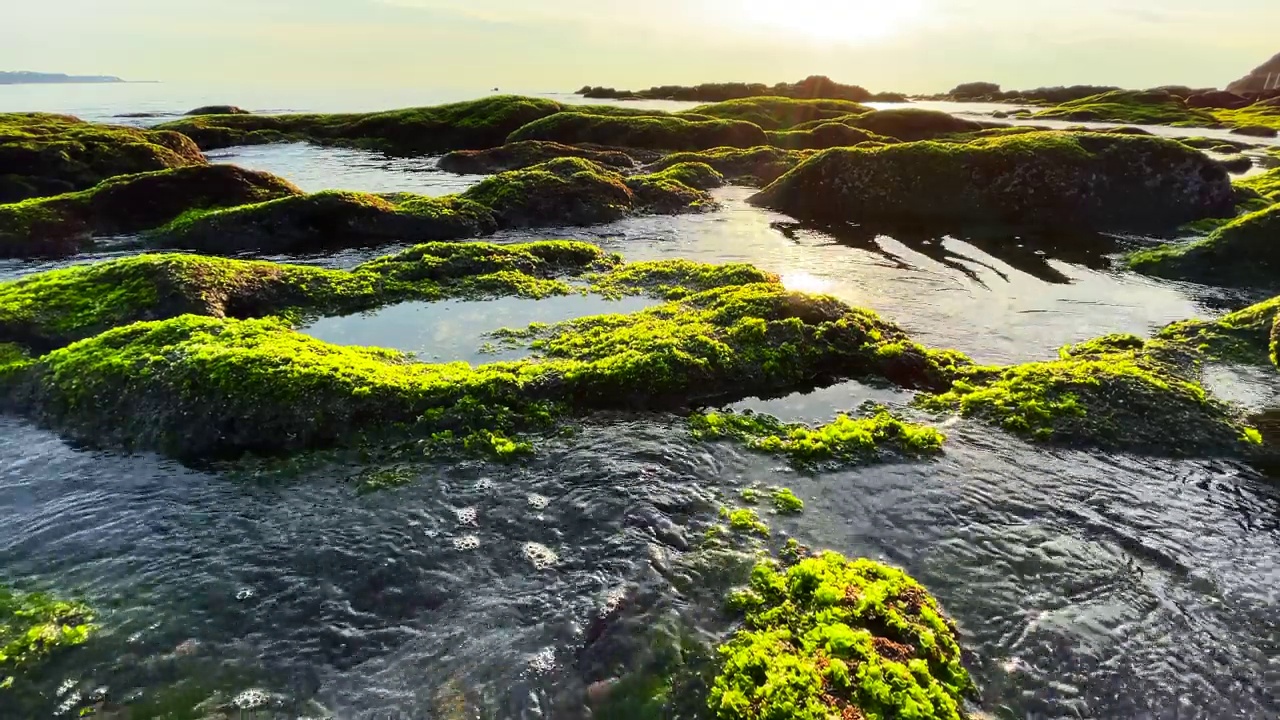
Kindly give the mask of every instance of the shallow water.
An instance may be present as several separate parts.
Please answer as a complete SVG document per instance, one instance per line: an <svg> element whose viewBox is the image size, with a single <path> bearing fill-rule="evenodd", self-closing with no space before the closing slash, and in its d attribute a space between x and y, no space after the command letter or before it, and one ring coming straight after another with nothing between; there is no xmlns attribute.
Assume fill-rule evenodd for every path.
<svg viewBox="0 0 1280 720"><path fill-rule="evenodd" d="M238 693L258 687L291 716L358 718L584 718L587 685L633 668L655 628L693 628L708 644L728 628L716 609L726 579L691 569L689 548L721 502L733 502L745 484L787 485L808 502L804 515L768 520L805 543L899 563L932 589L961 624L988 714L1003 718L1269 718L1280 701L1280 490L1273 480L1235 463L1174 461L1034 448L975 422L949 422L946 452L936 460L807 473L728 445L692 443L680 418L611 416L586 422L576 434L549 440L525 466L425 458L400 463L414 481L396 490L360 496L353 482L372 469L342 458L191 470L149 455L133 457L74 448L25 422L0 418L0 578L84 596L101 608L102 637L50 665L37 687L0 708L0 718L48 717L70 695L107 687L106 717L124 717L121 707L227 708ZM1110 332L1148 333L1162 324L1244 301L1206 288L1143 278L1110 268L1109 254L1142 240L1106 238L1040 239L834 236L746 204L750 189L717 190L723 209L704 215L629 219L609 226L505 234L499 242L559 236L588 239L632 259L670 258L756 263L797 289L829 293L880 312L929 345L958 348L983 361L1010 362L1052 357L1059 346ZM478 350L487 329L633 307L576 297L531 301L406 303L363 316L320 320L310 330L329 341L395 347L443 360L490 361ZM442 194L469 180L432 171L430 161L390 161L374 153L289 145L232 150L217 158L272 170L304 186ZM849 383L803 395L737 403L791 420L821 421L870 401L889 404L917 419L902 391ZM1274 405L1272 375L1210 369L1211 388L1253 410ZM395 247L295 259L346 268ZM599 640L597 617L621 600L627 611ZM13 278L51 265L9 262L0 275ZM69 679L77 686L60 698L57 687Z"/></svg>

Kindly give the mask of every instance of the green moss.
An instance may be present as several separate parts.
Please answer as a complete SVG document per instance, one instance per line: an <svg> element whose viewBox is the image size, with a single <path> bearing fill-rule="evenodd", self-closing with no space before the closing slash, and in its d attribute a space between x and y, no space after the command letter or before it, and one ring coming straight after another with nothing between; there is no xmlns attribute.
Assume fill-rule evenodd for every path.
<svg viewBox="0 0 1280 720"><path fill-rule="evenodd" d="M489 178L465 192L462 197L490 209L501 228L517 228L544 225L587 225L618 220L632 210L634 198L620 175L582 158L561 158L521 170L504 172Z"/></svg>
<svg viewBox="0 0 1280 720"><path fill-rule="evenodd" d="M754 505L759 502L761 495L760 490L753 488L743 488L740 492L740 496L743 502Z"/></svg>
<svg viewBox="0 0 1280 720"><path fill-rule="evenodd" d="M869 560L848 560L834 552L808 558L785 570L767 562L755 567L749 588L731 598L731 605L745 614L745 626L720 648L722 663L709 695L709 706L715 717L727 720L828 720L832 718L912 718L920 720L963 719L962 699L974 693L974 686L963 666L955 628L924 588L901 571Z"/></svg>
<svg viewBox="0 0 1280 720"><path fill-rule="evenodd" d="M833 459L849 462L873 462L884 459L886 453L893 452L911 455L935 453L939 451L945 438L933 428L915 425L901 421L884 408L875 408L868 416L859 418L841 414L831 423L814 429L802 424L785 424L772 416L758 414L712 413L697 414L690 418L690 431L696 439L732 438L756 450L789 457L798 462L809 463Z"/></svg>
<svg viewBox="0 0 1280 720"><path fill-rule="evenodd" d="M438 106L352 114L254 115L224 115L191 117L164 124L157 127L179 132L193 139L204 149L287 141L304 141L372 149L394 154L414 155L440 153L460 149L482 149L502 145L507 135L526 124L560 111L563 106L551 100L516 96L494 96L477 100Z"/></svg>
<svg viewBox="0 0 1280 720"><path fill-rule="evenodd" d="M679 182L689 187L699 190L707 190L721 187L724 183L723 175L706 163L698 162L682 162L665 165L662 169L641 177L656 178L665 178Z"/></svg>
<svg viewBox="0 0 1280 720"><path fill-rule="evenodd" d="M789 514L796 514L802 512L804 508L804 502L789 489L784 487L772 488L771 496L775 510L780 513Z"/></svg>
<svg viewBox="0 0 1280 720"><path fill-rule="evenodd" d="M1275 320L1280 314L1280 297L1258 303L1215 320L1188 320L1171 324L1162 329L1156 336L1158 340L1171 343L1214 360L1247 364L1264 365L1271 361L1273 331Z"/></svg>
<svg viewBox="0 0 1280 720"><path fill-rule="evenodd" d="M1062 349L1060 360L1001 367L960 367L951 391L938 395L923 395L917 399L922 406L937 411L956 409L963 415L984 418L1036 441L1173 455L1236 453L1246 450L1241 441L1245 428L1231 408L1215 400L1172 358L1154 351L1135 337L1122 335L1103 338Z"/></svg>
<svg viewBox="0 0 1280 720"><path fill-rule="evenodd" d="M1255 192L1271 202L1280 203L1280 166L1266 172L1236 181L1235 185Z"/></svg>
<svg viewBox="0 0 1280 720"><path fill-rule="evenodd" d="M945 112L912 108L894 108L876 111L862 115L851 121L857 127L875 134L906 141L928 140L952 134L978 131L991 125L956 117Z"/></svg>
<svg viewBox="0 0 1280 720"><path fill-rule="evenodd" d="M1273 130L1280 130L1280 106L1260 102L1253 105L1235 110L1218 109L1213 111L1213 114L1218 121L1238 128L1269 128Z"/></svg>
<svg viewBox="0 0 1280 720"><path fill-rule="evenodd" d="M872 112L870 108L855 102L844 100L814 99L798 99L782 97L750 97L696 107L688 112L697 115L729 120L738 120L752 123L766 130L786 130L803 123Z"/></svg>
<svg viewBox="0 0 1280 720"><path fill-rule="evenodd" d="M0 206L0 256L11 257L68 254L92 248L94 236L141 232L160 226L191 210L229 207L298 195L302 192L289 183L266 173L244 170L230 165L204 165L110 178L87 190Z"/></svg>
<svg viewBox="0 0 1280 720"><path fill-rule="evenodd" d="M708 166L695 163L684 163L653 174L637 175L626 178L624 182L633 195L635 204L646 212L672 214L709 211L718 207L718 203L699 186L703 185L715 187L723 183L723 178Z"/></svg>
<svg viewBox="0 0 1280 720"><path fill-rule="evenodd" d="M580 112L562 112L531 123L512 133L506 141L542 140L568 144L593 144L618 147L660 150L699 150L724 146L745 148L768 144L764 131L758 126L747 122L728 120L693 121L674 116L637 116L593 115Z"/></svg>
<svg viewBox="0 0 1280 720"><path fill-rule="evenodd" d="M61 650L85 643L98 628L93 624L94 612L83 603L60 600L44 594L21 594L0 585L0 692L12 686L17 677Z"/></svg>
<svg viewBox="0 0 1280 720"><path fill-rule="evenodd" d="M635 159L622 151L587 148L544 141L522 141L482 150L460 150L448 153L439 160L440 169L450 172L469 174L488 174L525 168L563 157L580 157L605 166L620 169L629 169L635 166Z"/></svg>
<svg viewBox="0 0 1280 720"><path fill-rule="evenodd" d="M1184 99L1163 91L1141 91L1117 90L1066 102L1055 107L1035 114L1033 118L1057 119L1122 123L1142 125L1167 125L1214 126L1220 122L1213 112L1202 109L1188 108Z"/></svg>
<svg viewBox="0 0 1280 720"><path fill-rule="evenodd" d="M287 323L274 319L236 321L187 315L159 322L142 322L111 330L49 353L11 379L11 407L89 443L161 450L184 458L242 451L279 452L359 441L362 433L425 437L448 430L460 438L483 430L508 436L532 425L543 426L558 413L681 407L708 399L792 390L839 377L873 375L911 386L935 383L941 374L934 358L911 347L889 359L878 351L884 344L905 342L901 331L868 312L850 308L833 299L788 292L776 283L718 288L638 313L584 318L532 331L534 359L478 366L417 363L394 351L329 345L292 330Z"/></svg>
<svg viewBox="0 0 1280 720"><path fill-rule="evenodd" d="M651 169L658 172L673 166L688 163L700 163L708 165L732 182L760 185L771 183L810 156L812 152L784 150L774 147L759 147L748 149L722 147L698 152L686 152L670 154L655 163Z"/></svg>
<svg viewBox="0 0 1280 720"><path fill-rule="evenodd" d="M1280 266L1277 241L1280 236L1280 202L1267 208L1238 218L1220 227L1202 240L1164 245L1134 253L1125 258L1129 267L1139 272L1158 276L1225 285L1273 288L1276 284L1276 271Z"/></svg>
<svg viewBox="0 0 1280 720"><path fill-rule="evenodd" d="M801 219L843 222L921 223L943 230L997 224L1102 230L1159 231L1205 217L1227 217L1234 212L1235 194L1226 171L1197 151L1165 138L1114 134L1038 132L977 140L969 143L914 142L870 149L836 148L811 157L750 200L754 203L785 212Z"/></svg>
<svg viewBox="0 0 1280 720"><path fill-rule="evenodd" d="M419 474L413 468L405 466L384 468L377 468L366 470L354 478L357 493L362 495L403 487L413 482Z"/></svg>
<svg viewBox="0 0 1280 720"><path fill-rule="evenodd" d="M758 514L754 509L746 508L735 509L721 508L721 517L727 521L730 529L735 532L746 534L754 534L763 537L770 537L770 531L768 527L760 518Z"/></svg>
<svg viewBox="0 0 1280 720"><path fill-rule="evenodd" d="M170 318L190 313L215 317L257 317L271 314L310 315L349 313L408 299L433 300L445 297L489 297L505 295L541 297L573 291L556 277L614 268L619 261L586 242L550 241L509 245L482 243L431 243L371 261L351 271L180 254L145 255L45 272L0 284L0 342L17 342L44 351L132 322Z"/></svg>
<svg viewBox="0 0 1280 720"><path fill-rule="evenodd" d="M73 117L40 113L0 113L0 203L17 202L28 198L55 195L86 189L112 176L205 164L205 159L189 139L176 133L87 123Z"/></svg>
<svg viewBox="0 0 1280 720"><path fill-rule="evenodd" d="M826 122L810 129L798 129L786 131L772 131L768 133L770 144L777 147L795 150L822 149L857 146L867 143L879 143L883 140L897 141L848 125L835 122Z"/></svg>
<svg viewBox="0 0 1280 720"><path fill-rule="evenodd" d="M759 283L780 283L779 277L747 264L710 265L682 259L657 261L643 261L630 263L590 277L593 291L614 298L626 295L646 294L673 300L714 288Z"/></svg>

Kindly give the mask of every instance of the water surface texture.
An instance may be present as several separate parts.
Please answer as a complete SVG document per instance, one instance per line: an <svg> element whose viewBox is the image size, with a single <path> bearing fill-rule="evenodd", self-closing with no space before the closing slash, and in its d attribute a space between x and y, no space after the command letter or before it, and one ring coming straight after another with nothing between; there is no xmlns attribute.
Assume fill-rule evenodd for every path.
<svg viewBox="0 0 1280 720"><path fill-rule="evenodd" d="M412 482L395 490L359 495L355 485L376 467L341 458L189 468L149 455L129 456L74 447L24 421L0 419L0 580L82 596L100 608L101 638L59 659L39 679L39 692L0 702L2 718L69 717L102 696L100 717L241 717L240 709L264 699L289 717L384 718L588 718L588 687L640 663L655 631L690 632L708 647L729 629L718 608L726 581L691 564L691 549L719 506L750 484L791 486L808 504L802 516L769 519L777 530L811 545L898 563L934 591L963 631L985 712L997 718L1275 718L1280 699L1280 485L1249 466L1038 449L974 421L948 422L946 452L935 460L806 473L733 446L693 442L680 416L594 418L572 434L542 442L538 456L521 466L415 458L396 465ZM778 274L794 289L828 293L891 317L926 345L958 348L985 362L1015 362L1054 357L1058 346L1112 332L1148 333L1168 321L1215 314L1247 300L1201 287L1142 278L1113 268L1112 254L1145 241L1137 238L884 237L849 229L833 234L748 205L749 188L717 190L722 209L698 216L633 218L607 226L500 235L499 242L562 237L590 240L627 258L749 262ZM367 314L315 321L307 330L330 342L399 348L433 361L506 359L477 351L492 328L642 308L652 301L572 298L406 303ZM437 172L432 159L394 160L363 151L285 145L220 150L213 159L270 170L308 188L454 193L475 180ZM80 104L51 87L0 96L3 102L98 117L148 109L181 112L196 96L130 88L124 103L115 87L92 87ZM738 403L792 420L820 421L871 400L911 413L906 392L847 383L811 393ZM1274 407L1278 398L1267 376L1211 367L1210 386L1255 411ZM286 259L348 268L395 247ZM12 278L65 263L7 263L0 277ZM361 109L286 97L273 102L292 109ZM200 101L252 102L223 94ZM600 616L617 618L602 634Z"/></svg>

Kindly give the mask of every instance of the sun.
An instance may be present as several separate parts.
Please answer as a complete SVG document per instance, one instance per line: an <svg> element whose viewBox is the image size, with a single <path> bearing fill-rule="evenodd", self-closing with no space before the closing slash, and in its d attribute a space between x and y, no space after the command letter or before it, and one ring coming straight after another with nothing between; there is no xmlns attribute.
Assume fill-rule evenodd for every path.
<svg viewBox="0 0 1280 720"><path fill-rule="evenodd" d="M774 35L781 34L826 44L859 44L886 39L902 34L926 18L925 0L738 0L729 14L747 29L759 34Z"/></svg>

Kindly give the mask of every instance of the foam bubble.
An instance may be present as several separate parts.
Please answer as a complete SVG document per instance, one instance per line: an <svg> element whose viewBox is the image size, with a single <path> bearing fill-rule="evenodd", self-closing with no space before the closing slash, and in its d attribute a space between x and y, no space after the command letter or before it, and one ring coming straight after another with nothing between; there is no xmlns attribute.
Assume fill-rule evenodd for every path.
<svg viewBox="0 0 1280 720"><path fill-rule="evenodd" d="M77 681L69 679L59 685L57 692L57 696L60 697L66 694L76 687Z"/></svg>
<svg viewBox="0 0 1280 720"><path fill-rule="evenodd" d="M468 535L453 539L454 548L460 551L470 551L478 549L480 542L476 536L472 535Z"/></svg>
<svg viewBox="0 0 1280 720"><path fill-rule="evenodd" d="M537 570L543 570L555 566L559 561L559 557L554 551L542 544L531 542L527 542L522 547L522 552L526 557L534 566Z"/></svg>
<svg viewBox="0 0 1280 720"><path fill-rule="evenodd" d="M235 597L237 601L245 601L254 597L256 593L254 590L246 588L237 592Z"/></svg>
<svg viewBox="0 0 1280 720"><path fill-rule="evenodd" d="M472 507L455 509L455 512L458 524L462 525L473 526L478 525L478 512L476 508Z"/></svg>
<svg viewBox="0 0 1280 720"><path fill-rule="evenodd" d="M529 660L529 666L536 674L548 674L554 671L556 667L555 653L554 648L546 648L533 655Z"/></svg>
<svg viewBox="0 0 1280 720"><path fill-rule="evenodd" d="M62 703L58 705L53 713L58 716L70 714L80 703L83 698L79 692L71 692Z"/></svg>
<svg viewBox="0 0 1280 720"><path fill-rule="evenodd" d="M480 492L487 492L493 488L493 482L489 477L479 479L475 482L474 489Z"/></svg>
<svg viewBox="0 0 1280 720"><path fill-rule="evenodd" d="M550 502L549 498L538 494L530 494L527 499L529 506L536 510L544 510L549 506Z"/></svg>
<svg viewBox="0 0 1280 720"><path fill-rule="evenodd" d="M233 698L231 702L232 706L240 710L247 710L258 709L266 706L269 701L269 697L267 693L258 689L250 689L242 692Z"/></svg>

